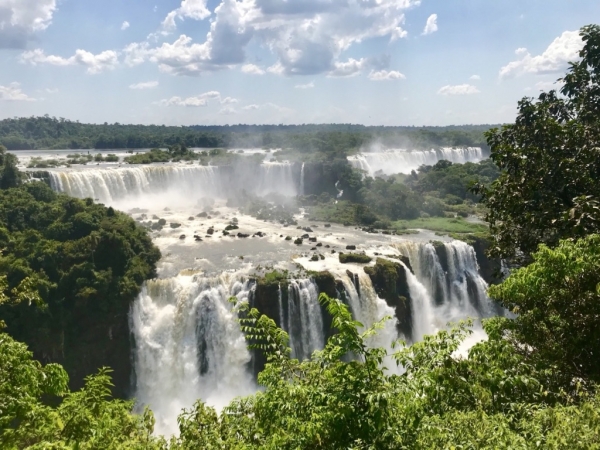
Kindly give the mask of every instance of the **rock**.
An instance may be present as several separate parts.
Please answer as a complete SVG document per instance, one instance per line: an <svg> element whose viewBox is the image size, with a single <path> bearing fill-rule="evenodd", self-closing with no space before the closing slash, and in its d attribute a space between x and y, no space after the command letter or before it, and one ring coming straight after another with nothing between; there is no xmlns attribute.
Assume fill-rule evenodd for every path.
<svg viewBox="0 0 600 450"><path fill-rule="evenodd" d="M317 254L315 254L311 257L311 261L319 261L319 258Z"/></svg>
<svg viewBox="0 0 600 450"><path fill-rule="evenodd" d="M347 245L346 248L348 250L356 250L356 245Z"/></svg>
<svg viewBox="0 0 600 450"><path fill-rule="evenodd" d="M301 226L297 226L297 229L302 229L302 227Z"/></svg>
<svg viewBox="0 0 600 450"><path fill-rule="evenodd" d="M331 224L325 224L324 227L329 228L331 227Z"/></svg>
<svg viewBox="0 0 600 450"><path fill-rule="evenodd" d="M193 238L196 239L194 240L198 242L199 240L201 243L202 239L199 235L198 237L198 235L194 235Z"/></svg>
<svg viewBox="0 0 600 450"><path fill-rule="evenodd" d="M207 218L208 214L206 212L202 212L196 215L198 216L195 217L206 218Z"/></svg>
<svg viewBox="0 0 600 450"><path fill-rule="evenodd" d="M321 254L319 254L320 259L323 260L325 259L325 256Z"/></svg>
<svg viewBox="0 0 600 450"><path fill-rule="evenodd" d="M290 236L286 236L285 239L287 241L291 241L292 239L292 237Z"/></svg>
<svg viewBox="0 0 600 450"><path fill-rule="evenodd" d="M159 217L155 215L152 215L152 219L155 220L159 220Z"/></svg>
<svg viewBox="0 0 600 450"><path fill-rule="evenodd" d="M294 240L294 244L298 245L302 245L303 241L303 239L299 238L298 238Z"/></svg>
<svg viewBox="0 0 600 450"><path fill-rule="evenodd" d="M336 253L336 250L331 250L332 255L333 254Z"/></svg>
<svg viewBox="0 0 600 450"><path fill-rule="evenodd" d="M170 223L170 227L173 229L175 229L181 227L181 224L177 223Z"/></svg>
<svg viewBox="0 0 600 450"><path fill-rule="evenodd" d="M228 225L225 228L227 231L239 229L239 228L236 224L232 223Z"/></svg>
<svg viewBox="0 0 600 450"><path fill-rule="evenodd" d="M321 247L324 245L322 243L318 243L317 242L316 247Z"/></svg>
<svg viewBox="0 0 600 450"><path fill-rule="evenodd" d="M191 215L188 219L189 221L193 221L195 218L192 216Z"/></svg>
<svg viewBox="0 0 600 450"><path fill-rule="evenodd" d="M328 245L325 245L325 248L330 248L330 245L326 244Z"/></svg>
<svg viewBox="0 0 600 450"><path fill-rule="evenodd" d="M265 236L266 236L266 234L260 231L257 232L252 236L257 237L261 237L261 238Z"/></svg>
<svg viewBox="0 0 600 450"><path fill-rule="evenodd" d="M184 234L183 234L179 236L179 239L182 240L186 239L186 235Z"/></svg>
<svg viewBox="0 0 600 450"><path fill-rule="evenodd" d="M353 263L366 264L371 262L372 258L367 255L363 253L339 253L339 259L340 263Z"/></svg>
<svg viewBox="0 0 600 450"><path fill-rule="evenodd" d="M311 233L314 231L309 227L303 227L305 228L301 228L305 231L309 233Z"/></svg>
<svg viewBox="0 0 600 450"><path fill-rule="evenodd" d="M317 238L315 237L310 237L309 240L311 242L317 242Z"/></svg>
<svg viewBox="0 0 600 450"><path fill-rule="evenodd" d="M228 231L224 230L223 230L222 234L225 236L230 235L230 233Z"/></svg>
<svg viewBox="0 0 600 450"><path fill-rule="evenodd" d="M212 227L210 227L207 231L206 233L210 235L214 234L214 228Z"/></svg>
<svg viewBox="0 0 600 450"><path fill-rule="evenodd" d="M317 249L317 247L313 247L309 250L314 251L318 250Z"/></svg>
<svg viewBox="0 0 600 450"><path fill-rule="evenodd" d="M238 234L237 232L237 237L240 238L248 238L249 236L249 234L245 234L240 232Z"/></svg>
<svg viewBox="0 0 600 450"><path fill-rule="evenodd" d="M307 234L305 234L301 236L303 240L304 239L309 239L309 235Z"/></svg>

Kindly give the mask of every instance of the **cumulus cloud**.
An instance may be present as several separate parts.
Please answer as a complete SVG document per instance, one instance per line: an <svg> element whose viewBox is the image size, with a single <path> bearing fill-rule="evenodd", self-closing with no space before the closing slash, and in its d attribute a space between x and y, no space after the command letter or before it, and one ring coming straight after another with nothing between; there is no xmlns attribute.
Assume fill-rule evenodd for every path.
<svg viewBox="0 0 600 450"><path fill-rule="evenodd" d="M57 8L57 0L0 0L0 48L24 48L29 40L33 38L36 32L44 31L51 23L53 15Z"/></svg>
<svg viewBox="0 0 600 450"><path fill-rule="evenodd" d="M108 50L95 55L90 52L84 50L78 49L73 56L66 58L59 56L51 55L47 55L40 49L24 52L19 59L23 63L28 63L32 65L38 65L46 64L58 66L68 66L79 65L87 68L87 72L91 74L96 74L106 70L113 70L118 64L118 54L114 51Z"/></svg>
<svg viewBox="0 0 600 450"><path fill-rule="evenodd" d="M238 101L229 97L222 99L219 91L210 91L199 95L185 98L177 96L161 100L157 103L164 106L172 106L195 107L203 107L208 106L211 100L215 100L222 104L235 103Z"/></svg>
<svg viewBox="0 0 600 450"><path fill-rule="evenodd" d="M246 64L241 67L241 70L243 73L257 75L261 75L265 74L265 71L256 65L252 64Z"/></svg>
<svg viewBox="0 0 600 450"><path fill-rule="evenodd" d="M467 84L460 85L448 85L444 86L438 90L438 94L447 96L450 95L470 95L480 93L480 92L475 86Z"/></svg>
<svg viewBox="0 0 600 450"><path fill-rule="evenodd" d="M252 104L242 107L242 109L248 111L253 110L257 110L261 107L259 105L255 104Z"/></svg>
<svg viewBox="0 0 600 450"><path fill-rule="evenodd" d="M551 43L543 53L534 57L524 48L517 49L515 53L521 58L502 67L499 74L501 78L508 78L529 73L534 74L542 74L553 73L562 71L567 67L569 62L576 60L583 45L581 38L578 31L565 31Z"/></svg>
<svg viewBox="0 0 600 450"><path fill-rule="evenodd" d="M383 70L379 71L371 71L368 77L370 80L375 81L401 80L406 78L405 75L397 71L392 71Z"/></svg>
<svg viewBox="0 0 600 450"><path fill-rule="evenodd" d="M226 97L221 99L220 98L220 103L223 104L232 104L240 102L238 101L240 100L230 97Z"/></svg>
<svg viewBox="0 0 600 450"><path fill-rule="evenodd" d="M474 81L478 81L482 79L481 78L480 76L475 74L476 75L472 75L469 79Z"/></svg>
<svg viewBox="0 0 600 450"><path fill-rule="evenodd" d="M130 27L130 23L128 21L124 21L121 26L121 30L125 30L129 28Z"/></svg>
<svg viewBox="0 0 600 450"><path fill-rule="evenodd" d="M159 85L158 81L151 81L147 82L143 82L132 84L129 87L130 89L139 90L151 89L156 87Z"/></svg>
<svg viewBox="0 0 600 450"><path fill-rule="evenodd" d="M234 108L230 107L225 107L220 110L219 109L219 114L224 115L233 115L237 113L237 112Z"/></svg>
<svg viewBox="0 0 600 450"><path fill-rule="evenodd" d="M0 85L0 101L25 101L30 102L37 100L31 97L30 97L21 90L19 83L15 82L5 86Z"/></svg>
<svg viewBox="0 0 600 450"><path fill-rule="evenodd" d="M207 7L207 0L182 0L180 7L168 13L162 23L163 32L170 32L177 28L176 19L182 20L186 18L190 18L196 20L202 20L210 16L211 14Z"/></svg>
<svg viewBox="0 0 600 450"><path fill-rule="evenodd" d="M366 58L362 58L359 60L353 59L355 58L351 58L345 62L336 62L333 69L329 72L328 76L333 77L350 77L355 76L360 74L364 67L366 67L368 62Z"/></svg>
<svg viewBox="0 0 600 450"><path fill-rule="evenodd" d="M209 31L204 42L193 42L191 38L182 35L172 43L165 43L155 48L146 42L132 44L125 49L127 63L133 65L147 60L158 64L161 70L178 75L189 75L196 76L206 71L213 71L241 64L244 73L262 74L265 70L246 63L246 47L251 40L267 48L275 57L277 61L266 71L282 75L308 75L326 73L332 76L351 76L357 72L357 66L350 61L342 62L339 56L352 46L370 38L387 37L391 40L405 37L407 32L402 29L406 10L420 4L420 0L312 0L294 1L272 0L222 0L212 14ZM163 29L170 30L174 29L178 17L206 18L210 15L205 2L187 0L182 2L180 7L169 14L163 23Z"/></svg>
<svg viewBox="0 0 600 450"><path fill-rule="evenodd" d="M425 27L423 31L423 35L428 35L433 33L437 31L438 30L437 19L437 14L432 14L427 19Z"/></svg>
<svg viewBox="0 0 600 450"><path fill-rule="evenodd" d="M301 84L295 85L295 88L298 89L310 89L315 87L314 82L312 82L305 84Z"/></svg>

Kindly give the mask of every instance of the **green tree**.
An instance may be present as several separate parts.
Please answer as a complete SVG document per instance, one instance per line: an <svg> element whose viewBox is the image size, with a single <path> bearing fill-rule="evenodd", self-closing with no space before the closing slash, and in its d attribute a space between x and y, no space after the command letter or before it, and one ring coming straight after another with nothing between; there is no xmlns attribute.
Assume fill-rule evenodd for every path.
<svg viewBox="0 0 600 450"><path fill-rule="evenodd" d="M486 133L492 159L502 171L501 177L488 188L480 187L476 190L483 195L483 201L489 208L487 219L495 242L491 249L492 255L505 257L522 256L527 257L542 243L555 246L561 238L584 236L600 229L600 159L598 151L600 147L600 117L596 108L600 101L600 26L590 25L582 28L580 33L584 43L579 61L572 63L565 77L558 81L564 82L559 94L554 90L540 94L537 100L525 98L518 103L519 111L515 123Z"/></svg>
<svg viewBox="0 0 600 450"><path fill-rule="evenodd" d="M592 235L574 242L570 240L563 241L554 249L542 245L538 251L532 255L533 263L514 272L501 284L490 288L489 294L516 315L515 320L507 322L510 338L518 351L532 361L549 370L558 385L569 387L574 379L597 383L600 381L600 295L600 235Z"/></svg>

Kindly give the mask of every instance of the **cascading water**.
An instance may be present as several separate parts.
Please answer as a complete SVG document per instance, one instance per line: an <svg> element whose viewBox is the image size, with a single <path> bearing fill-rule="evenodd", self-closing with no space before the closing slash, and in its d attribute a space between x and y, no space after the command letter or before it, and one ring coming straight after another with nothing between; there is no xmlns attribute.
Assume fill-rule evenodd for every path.
<svg viewBox="0 0 600 450"><path fill-rule="evenodd" d="M422 165L433 165L442 160L447 160L455 163L478 162L485 158L482 149L477 147L467 147L465 148L442 148L423 151L419 150L391 149L366 152L356 155L347 157L353 167L360 169L364 171L371 176L380 171L386 175L390 175L398 173L403 173L408 174Z"/></svg>
<svg viewBox="0 0 600 450"><path fill-rule="evenodd" d="M297 187L293 175L293 167L291 163L287 162L265 162L259 166L260 170L258 178L253 179L257 189L251 191L259 195L264 195L272 193L282 194L288 196L293 196L297 195Z"/></svg>
<svg viewBox="0 0 600 450"><path fill-rule="evenodd" d="M237 315L228 301L229 296L235 296L241 301L247 300L252 286L250 282L224 276L217 278L205 278L198 275L180 275L174 278L148 281L132 307L131 314L131 326L135 341L135 353L136 397L139 404L151 406L156 418L156 432L169 435L177 431L176 419L182 408L190 408L198 398L218 408L223 407L236 396L249 394L255 390L251 375L247 368L251 358L237 320Z"/></svg>
<svg viewBox="0 0 600 450"><path fill-rule="evenodd" d="M301 167L300 186L300 195L304 195L305 193L305 163L303 162Z"/></svg>
<svg viewBox="0 0 600 450"><path fill-rule="evenodd" d="M426 295L429 300L428 310L420 311L413 309L415 319L413 340L420 340L424 334L432 334L443 328L449 323L468 318L484 318L502 314L502 310L490 300L486 293L487 284L480 275L474 249L469 245L459 240L441 244L438 250L431 244L407 242L395 245L400 252L409 258L415 273L413 278L409 272L407 279L413 303L415 309L415 298ZM483 337L483 333L476 323L474 330L477 338ZM424 304L423 300L416 303Z"/></svg>
<svg viewBox="0 0 600 450"><path fill-rule="evenodd" d="M54 190L67 193L72 196L82 198L90 197L109 204L114 204L126 198L140 200L155 195L162 195L168 198L178 197L197 198L203 196L219 196L223 190L222 176L219 167L195 165L169 165L153 166L149 165L132 167L71 170L55 170L49 171L51 185Z"/></svg>
<svg viewBox="0 0 600 450"><path fill-rule="evenodd" d="M288 315L286 327L290 337L290 346L292 350L292 357L302 360L309 358L315 350L319 350L323 348L325 344L325 340L321 307L318 299L319 293L318 288L312 280L306 279L304 280L291 280L288 289Z"/></svg>

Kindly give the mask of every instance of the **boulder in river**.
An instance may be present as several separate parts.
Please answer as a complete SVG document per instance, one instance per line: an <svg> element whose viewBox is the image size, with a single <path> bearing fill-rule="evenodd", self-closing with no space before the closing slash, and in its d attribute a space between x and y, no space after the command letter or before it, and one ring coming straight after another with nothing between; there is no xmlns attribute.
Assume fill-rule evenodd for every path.
<svg viewBox="0 0 600 450"><path fill-rule="evenodd" d="M347 245L346 248L348 250L356 250L356 245Z"/></svg>

